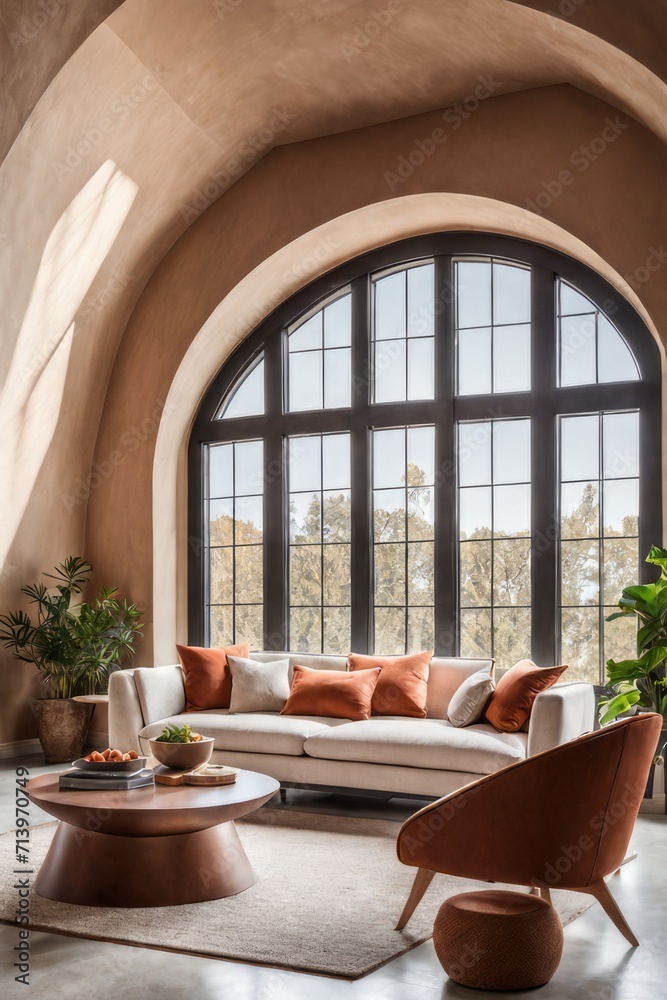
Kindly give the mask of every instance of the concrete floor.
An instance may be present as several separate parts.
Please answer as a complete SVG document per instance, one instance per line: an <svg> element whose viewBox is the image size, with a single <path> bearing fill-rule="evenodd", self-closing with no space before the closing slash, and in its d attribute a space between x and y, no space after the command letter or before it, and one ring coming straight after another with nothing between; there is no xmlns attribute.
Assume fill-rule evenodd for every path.
<svg viewBox="0 0 667 1000"><path fill-rule="evenodd" d="M70 938L47 933L31 932L31 973L29 990L13 981L12 950L17 943L17 928L0 925L3 966L0 990L4 998L29 996L31 1000L137 1000L159 1000L186 995L194 1000L348 1000L449 1000L478 997L538 996L543 1000L667 1000L667 867L665 863L667 816L644 815L638 819L632 846L640 855L611 880L610 887L642 945L632 950L596 903L565 929L565 945L561 964L551 982L541 989L518 994L486 993L465 989L449 981L438 962L430 940L357 982L140 948ZM290 792L290 801L297 809L380 817L400 821L420 804L397 799L388 801L339 798L303 792ZM45 767L38 756L0 762L0 830L13 828L14 806L14 772L19 763L28 766L32 776L63 766ZM52 819L33 806L30 819L33 825Z"/></svg>

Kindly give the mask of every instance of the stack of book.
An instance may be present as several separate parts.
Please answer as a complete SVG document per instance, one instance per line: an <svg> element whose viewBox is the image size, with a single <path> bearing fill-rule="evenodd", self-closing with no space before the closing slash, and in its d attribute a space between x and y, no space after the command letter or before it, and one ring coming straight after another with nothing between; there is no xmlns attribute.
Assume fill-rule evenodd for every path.
<svg viewBox="0 0 667 1000"><path fill-rule="evenodd" d="M123 790L154 785L154 773L151 767L133 771L121 770L99 770L81 769L75 767L59 775L59 790L93 790L97 791L112 790Z"/></svg>

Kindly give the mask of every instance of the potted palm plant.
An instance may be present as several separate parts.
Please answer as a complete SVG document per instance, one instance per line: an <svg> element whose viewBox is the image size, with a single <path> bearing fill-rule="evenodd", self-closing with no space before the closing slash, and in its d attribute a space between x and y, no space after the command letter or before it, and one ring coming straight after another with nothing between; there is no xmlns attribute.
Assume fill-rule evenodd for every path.
<svg viewBox="0 0 667 1000"><path fill-rule="evenodd" d="M92 566L80 557L69 557L52 573L43 575L56 582L50 589L43 583L35 583L20 588L35 608L31 615L20 609L0 617L0 641L19 659L37 667L45 686L45 696L35 702L39 738L48 764L64 762L81 756L92 712L92 705L72 700L77 696L104 693L107 688L109 674L120 666L121 660L133 654L135 637L142 632L141 612L119 596L117 588L102 587L91 605L77 599L92 572Z"/></svg>
<svg viewBox="0 0 667 1000"><path fill-rule="evenodd" d="M620 715L647 709L662 715L663 725L647 787L648 796L653 786L654 765L663 763L664 757L660 752L667 742L667 678L666 674L667 648L667 550L653 545L645 561L660 568L660 576L655 582L641 585L634 585L624 588L618 604L620 610L607 617L607 621L634 616L637 621L637 657L618 661L611 659L607 661L608 694L599 701L600 721L603 726Z"/></svg>

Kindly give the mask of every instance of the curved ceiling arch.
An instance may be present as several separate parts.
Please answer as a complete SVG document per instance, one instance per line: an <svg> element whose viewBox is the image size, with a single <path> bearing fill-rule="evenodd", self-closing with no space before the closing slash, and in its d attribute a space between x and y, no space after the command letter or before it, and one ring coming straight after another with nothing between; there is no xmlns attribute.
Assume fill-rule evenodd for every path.
<svg viewBox="0 0 667 1000"><path fill-rule="evenodd" d="M537 242L569 255L599 273L635 307L656 339L664 366L665 352L654 324L627 281L592 249L557 225L510 204L477 196L435 193L407 196L365 206L313 229L271 255L237 284L210 315L191 343L171 384L162 412L153 461L153 581L154 663L170 663L175 642L187 640L186 560L187 540L186 466L188 440L193 417L210 383L234 348L283 301L338 264L384 245L427 233L463 230L492 232ZM319 252L322 246L335 249L324 256ZM246 307L249 301L256 306L250 313Z"/></svg>

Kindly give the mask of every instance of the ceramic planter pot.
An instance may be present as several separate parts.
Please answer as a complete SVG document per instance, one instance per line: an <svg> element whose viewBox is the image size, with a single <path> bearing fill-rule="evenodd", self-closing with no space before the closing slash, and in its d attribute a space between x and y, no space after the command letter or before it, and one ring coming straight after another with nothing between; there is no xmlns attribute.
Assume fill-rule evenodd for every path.
<svg viewBox="0 0 667 1000"><path fill-rule="evenodd" d="M81 757L87 734L92 713L94 706L69 699L41 699L34 703L37 718L39 739L46 758L46 763L60 763L71 762Z"/></svg>

